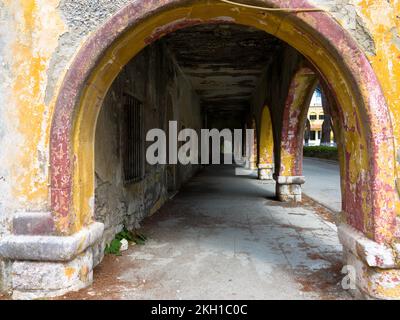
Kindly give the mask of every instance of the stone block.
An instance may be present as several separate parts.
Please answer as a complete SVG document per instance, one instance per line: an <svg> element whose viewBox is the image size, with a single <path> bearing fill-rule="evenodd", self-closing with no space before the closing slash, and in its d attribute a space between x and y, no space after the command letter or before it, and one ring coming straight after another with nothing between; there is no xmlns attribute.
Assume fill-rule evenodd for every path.
<svg viewBox="0 0 400 320"><path fill-rule="evenodd" d="M11 265L9 261L4 260L0 260L0 293L4 294L8 294L11 290L11 284L10 267Z"/></svg>
<svg viewBox="0 0 400 320"><path fill-rule="evenodd" d="M96 222L78 232L70 236L38 236L16 235L9 235L0 240L0 257L11 260L15 260L52 261L70 261L77 255L81 253L101 239L103 232L105 226L101 223Z"/></svg>
<svg viewBox="0 0 400 320"><path fill-rule="evenodd" d="M339 239L343 246L344 250L344 256L345 264L353 267L356 275L355 279L356 291L360 292L364 298L371 299L400 299L400 271L399 266L396 260L396 244L393 248L387 245L378 243L368 238L362 233L344 223L338 224L338 233Z"/></svg>
<svg viewBox="0 0 400 320"><path fill-rule="evenodd" d="M276 176L274 177L277 183L277 184L284 185L290 185L294 184L301 185L305 183L305 177L303 176Z"/></svg>
<svg viewBox="0 0 400 320"><path fill-rule="evenodd" d="M347 266L352 266L355 273L355 287L350 291L357 296L359 294L366 299L384 299L389 300L391 299L396 300L400 299L400 269L382 269L368 266L367 264L349 250L346 248L344 249L346 262Z"/></svg>
<svg viewBox="0 0 400 320"><path fill-rule="evenodd" d="M274 165L272 164L259 164L258 167L258 176L259 180L273 180Z"/></svg>
<svg viewBox="0 0 400 320"><path fill-rule="evenodd" d="M92 250L88 249L71 261L67 262L49 262L27 261L16 261L12 263L11 271L12 281L12 299L28 299L45 298L59 296L72 291L76 291L90 285L93 279L93 259Z"/></svg>
<svg viewBox="0 0 400 320"><path fill-rule="evenodd" d="M358 257L370 267L376 267L384 269L397 268L396 256L393 249L387 245L381 244L369 239L360 232L345 223L341 223L338 227L338 233L339 239L343 246L353 254Z"/></svg>
<svg viewBox="0 0 400 320"><path fill-rule="evenodd" d="M50 212L18 212L13 218L13 233L16 235L50 235L54 234L55 230L53 218Z"/></svg>
<svg viewBox="0 0 400 320"><path fill-rule="evenodd" d="M276 184L276 194L279 201L286 202L302 202L302 185L305 181L304 177L293 177L285 176L287 177L279 176L275 176Z"/></svg>
<svg viewBox="0 0 400 320"><path fill-rule="evenodd" d="M277 183L276 188L276 193L279 200L279 201L286 202L301 202L302 198L302 195L301 186L297 185L278 185Z"/></svg>

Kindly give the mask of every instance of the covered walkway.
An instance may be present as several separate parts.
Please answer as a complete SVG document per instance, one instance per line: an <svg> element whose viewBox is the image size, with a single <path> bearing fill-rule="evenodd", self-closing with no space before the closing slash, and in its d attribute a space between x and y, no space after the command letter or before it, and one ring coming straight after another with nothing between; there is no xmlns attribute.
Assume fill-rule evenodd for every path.
<svg viewBox="0 0 400 320"><path fill-rule="evenodd" d="M396 156L399 132L394 126L393 109L392 68L382 72L381 65L394 65L387 45L375 45L368 26L357 37L345 26L332 10L319 8L315 1L249 0L250 6L230 1L145 0L127 1L124 6L106 12L97 26L80 21L100 21L97 17L81 17L76 12L96 8L82 0L78 10L37 6L24 27L11 24L15 30L24 30L17 39L33 39L21 52L10 59L10 68L20 65L10 86L10 97L19 97L6 116L7 129L6 155L3 172L0 226L0 290L17 299L51 298L84 288L83 298L275 298L344 298L347 294L339 289L343 264L352 270L351 284L358 297L385 299L400 297L398 172ZM317 86L321 91L326 123L332 127L338 148L342 202L333 205L340 210L340 221L337 231L327 205L317 207L306 195L317 199L337 199L330 189L337 179L319 179L321 168L303 169L303 140L310 100ZM121 257L103 257L106 249L122 229L136 230L140 225L149 239L146 245L133 247ZM80 23L53 35L52 48L41 48L48 36L41 18L34 29L31 22L51 9ZM247 170L254 170L254 176L235 176L233 167L207 167L198 173L199 166L220 153L228 154L232 145L242 147L234 153ZM376 9L366 10L365 15L378 16ZM62 43L63 35L71 36L74 41ZM210 136L216 150L205 145ZM363 28L359 20L355 20L348 24ZM37 58L35 52L45 52L49 56ZM361 14L361 5L354 5L354 12ZM244 132L231 138L231 132ZM97 266L93 288L93 271ZM21 16L17 11L9 16Z"/></svg>
<svg viewBox="0 0 400 320"><path fill-rule="evenodd" d="M349 299L349 295L341 289L341 250L334 224L328 219L329 213L307 200L305 205L284 204L274 200L274 182L256 180L256 175L248 177L235 176L233 166L208 166L186 184L181 191L158 212L145 220L141 232L149 238L146 244L133 246L120 257L108 256L95 271L93 287L68 295L63 298L99 299L103 298L124 299Z"/></svg>

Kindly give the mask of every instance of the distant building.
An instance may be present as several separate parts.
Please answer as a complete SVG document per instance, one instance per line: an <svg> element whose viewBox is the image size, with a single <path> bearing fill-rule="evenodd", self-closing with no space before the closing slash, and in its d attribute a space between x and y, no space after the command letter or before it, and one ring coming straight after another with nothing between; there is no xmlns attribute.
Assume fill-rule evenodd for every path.
<svg viewBox="0 0 400 320"><path fill-rule="evenodd" d="M309 123L306 127L306 132L305 136L309 135L308 136L308 142L306 137L304 140L305 145L312 146L319 146L321 143L322 132L322 128L325 118L325 117L322 105L322 98L320 90L316 90L311 100L307 116ZM330 144L335 146L333 133L331 130L331 139Z"/></svg>

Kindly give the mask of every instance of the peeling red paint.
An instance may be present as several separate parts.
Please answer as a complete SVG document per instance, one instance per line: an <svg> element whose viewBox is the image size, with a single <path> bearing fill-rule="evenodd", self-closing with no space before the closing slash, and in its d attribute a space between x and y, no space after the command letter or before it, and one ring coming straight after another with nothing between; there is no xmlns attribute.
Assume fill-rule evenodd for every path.
<svg viewBox="0 0 400 320"><path fill-rule="evenodd" d="M156 28L152 34L152 35L145 39L146 46L148 45L162 38L162 37L175 31L190 27L205 24L218 24L222 23L227 24L232 23L233 25L234 21L226 17L222 17L215 19L210 19L206 21L199 19L193 19L187 18L178 20L163 26Z"/></svg>
<svg viewBox="0 0 400 320"><path fill-rule="evenodd" d="M175 31L185 28L202 24L204 23L203 20L199 19L182 19L172 23L159 27L155 29L151 36L145 39L145 43L148 45L160 39L164 36Z"/></svg>
<svg viewBox="0 0 400 320"><path fill-rule="evenodd" d="M290 171L291 176L302 176L303 148L304 125L308 107L305 102L300 108L297 104L300 97L308 94L313 89L316 77L315 73L308 68L303 67L295 74L289 88L289 90L284 108L282 124L281 143L281 154L288 154L292 155L291 160L292 161ZM285 169L281 160L279 175L284 175L282 173ZM303 92L304 88L307 92ZM306 90L304 87L305 84Z"/></svg>
<svg viewBox="0 0 400 320"><path fill-rule="evenodd" d="M365 232L364 219L364 215L362 207L362 186L357 182L354 186L351 182L349 167L350 168L349 162L352 155L346 151L345 154L345 195L343 203L343 211L347 213L352 213L347 215L348 223L360 231Z"/></svg>
<svg viewBox="0 0 400 320"><path fill-rule="evenodd" d="M367 129L368 142L367 146L370 156L368 177L364 177L353 187L346 177L346 197L343 201L343 205L349 216L349 222L363 232L370 231L374 239L379 242L390 242L395 229L394 194L394 178L394 158L393 135L388 108L376 76L367 58L352 38L329 14L318 12L305 12L288 15L287 19L296 19L297 24L305 26L303 30L313 30L313 36L323 39L338 56L338 60L347 67L355 89L361 98L357 106L365 118L361 119ZM50 154L51 178L51 206L55 218L71 216L73 174L72 145L73 123L79 103L79 99L89 75L105 52L120 35L155 13L172 6L178 6L186 2L182 0L139 0L129 4L110 19L85 43L76 56L65 77L57 98L51 130ZM272 7L297 7L310 8L314 7L307 1L303 0L288 1L284 0L268 0L265 4ZM153 36L148 39L148 44L167 32L200 22L195 19L189 19L157 31ZM363 191L367 191L367 204L371 207L368 215L372 222L371 230L368 222L368 230L365 229L364 216L361 199ZM360 128L347 128L345 119L341 119L345 131L356 130L360 132ZM285 147L293 151L295 146L290 143ZM301 172L301 166L297 163L295 173ZM219 23L215 19L203 23ZM288 128L286 134L292 132L293 128ZM287 120L294 115L287 115Z"/></svg>

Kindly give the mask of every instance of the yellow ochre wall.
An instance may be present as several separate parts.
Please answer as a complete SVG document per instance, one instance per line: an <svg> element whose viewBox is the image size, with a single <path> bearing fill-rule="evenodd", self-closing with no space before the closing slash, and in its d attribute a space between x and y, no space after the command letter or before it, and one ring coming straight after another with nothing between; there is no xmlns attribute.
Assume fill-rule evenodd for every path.
<svg viewBox="0 0 400 320"><path fill-rule="evenodd" d="M46 102L46 89L49 84L49 67L60 38L67 32L75 32L67 26L59 7L61 0L0 0L1 17L0 27L3 44L1 54L3 64L1 65L2 81L0 95L3 105L1 111L1 123L3 131L3 137L1 142L2 152L0 159L2 178L0 182L0 201L9 212L23 209L36 210L49 210L49 134L57 90L73 56L64 61L64 66L56 83L52 84L55 88L53 97ZM400 132L400 1L373 0L372 1L349 1L365 24L375 44L375 54L366 53L381 83L391 114L395 137L396 151L399 147ZM261 26L264 22L256 21L249 10L242 10L243 15L232 9L232 15L239 21ZM145 29L152 30L159 24L170 19L165 19L160 16L147 22ZM94 29L79 37L75 52L87 37L95 31ZM196 15L206 17L211 13L199 8ZM226 5L218 4L222 14L226 11ZM139 50L144 44L139 41L135 50ZM181 10L188 11L194 9L189 6ZM264 28L272 30L274 23ZM347 22L338 20L345 28ZM216 9L211 15L216 15L218 10Z"/></svg>

